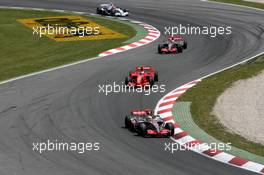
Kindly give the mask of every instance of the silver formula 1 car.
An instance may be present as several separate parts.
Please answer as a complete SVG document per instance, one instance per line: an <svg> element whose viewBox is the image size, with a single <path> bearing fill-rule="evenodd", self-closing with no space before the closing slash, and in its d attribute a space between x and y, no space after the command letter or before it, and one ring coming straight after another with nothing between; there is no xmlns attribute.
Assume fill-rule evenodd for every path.
<svg viewBox="0 0 264 175"><path fill-rule="evenodd" d="M173 123L165 123L159 116L155 115L153 115L153 111L150 109L145 109L143 110L133 110L130 115L126 116L125 121L125 128L129 129L130 131L135 132L139 135L143 136L144 137L169 137L173 135L174 133L174 128Z"/></svg>
<svg viewBox="0 0 264 175"><path fill-rule="evenodd" d="M117 7L112 4L101 4L98 8L97 6L96 13L102 15L109 16L124 17L129 15L129 11L126 9L121 8Z"/></svg>

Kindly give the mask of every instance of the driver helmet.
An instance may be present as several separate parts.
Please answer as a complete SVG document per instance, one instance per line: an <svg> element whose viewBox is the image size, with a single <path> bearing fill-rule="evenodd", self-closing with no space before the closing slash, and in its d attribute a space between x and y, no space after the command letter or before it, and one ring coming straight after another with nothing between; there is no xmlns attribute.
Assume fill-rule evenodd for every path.
<svg viewBox="0 0 264 175"><path fill-rule="evenodd" d="M112 2L111 5L112 9L115 9L116 8Z"/></svg>
<svg viewBox="0 0 264 175"><path fill-rule="evenodd" d="M147 116L147 121L150 122L152 121L152 116L150 115Z"/></svg>
<svg viewBox="0 0 264 175"><path fill-rule="evenodd" d="M172 39L171 37L172 41L175 41L176 38L173 36L172 35Z"/></svg>
<svg viewBox="0 0 264 175"><path fill-rule="evenodd" d="M109 11L113 9L113 4L111 2L107 8L108 11L109 9Z"/></svg>

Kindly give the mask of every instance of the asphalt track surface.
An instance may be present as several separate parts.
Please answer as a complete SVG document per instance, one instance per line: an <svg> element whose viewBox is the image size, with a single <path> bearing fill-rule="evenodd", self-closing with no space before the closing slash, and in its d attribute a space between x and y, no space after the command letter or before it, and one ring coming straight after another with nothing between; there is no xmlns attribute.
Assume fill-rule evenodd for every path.
<svg viewBox="0 0 264 175"><path fill-rule="evenodd" d="M95 175L99 174L110 175L124 174L129 175L139 174L164 175L170 174L185 175L249 175L253 173L234 167L217 162L189 151L179 151L172 154L164 150L164 142L170 142L170 139L141 138L123 128L124 124L124 117L130 109L150 107L154 108L159 99L165 94L159 93L146 96L139 94L112 94L107 96L98 93L98 84L108 84L114 81L121 83L129 70L138 65L151 65L158 69L160 74L160 84L165 84L167 92L187 82L243 60L264 50L264 12L224 5L189 0L183 1L169 0L165 1L145 0L124 0L112 1L118 5L129 8L132 13L130 18L140 20L155 26L163 32L164 26L174 26L179 24L204 25L233 25L232 36L212 38L203 36L188 36L189 49L178 55L165 55L161 56L156 53L157 42L126 52L66 68L34 76L9 83L0 86L0 174L7 175L48 175ZM32 142L44 141L48 139L60 139L68 141L100 142L100 151L81 154L70 152L47 152L41 155L32 151ZM0 5L35 7L93 12L96 6L103 1L80 0L76 1L66 0L26 0L22 1L12 0L0 0Z"/></svg>

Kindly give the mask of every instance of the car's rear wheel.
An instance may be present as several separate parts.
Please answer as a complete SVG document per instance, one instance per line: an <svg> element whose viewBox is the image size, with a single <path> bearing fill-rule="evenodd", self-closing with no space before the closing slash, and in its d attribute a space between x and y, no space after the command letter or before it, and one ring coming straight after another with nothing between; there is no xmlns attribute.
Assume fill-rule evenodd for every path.
<svg viewBox="0 0 264 175"><path fill-rule="evenodd" d="M100 14L100 9L98 7L96 10L97 15L98 14Z"/></svg>

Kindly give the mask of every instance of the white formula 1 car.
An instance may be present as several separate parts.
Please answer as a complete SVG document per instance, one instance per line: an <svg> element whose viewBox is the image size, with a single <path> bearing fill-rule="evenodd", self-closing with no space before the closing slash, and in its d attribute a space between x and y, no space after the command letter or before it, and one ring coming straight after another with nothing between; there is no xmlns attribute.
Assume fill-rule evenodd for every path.
<svg viewBox="0 0 264 175"><path fill-rule="evenodd" d="M101 4L98 8L97 6L96 13L102 15L109 16L124 17L129 15L129 13L127 9L121 9L123 8L116 7L112 4Z"/></svg>

